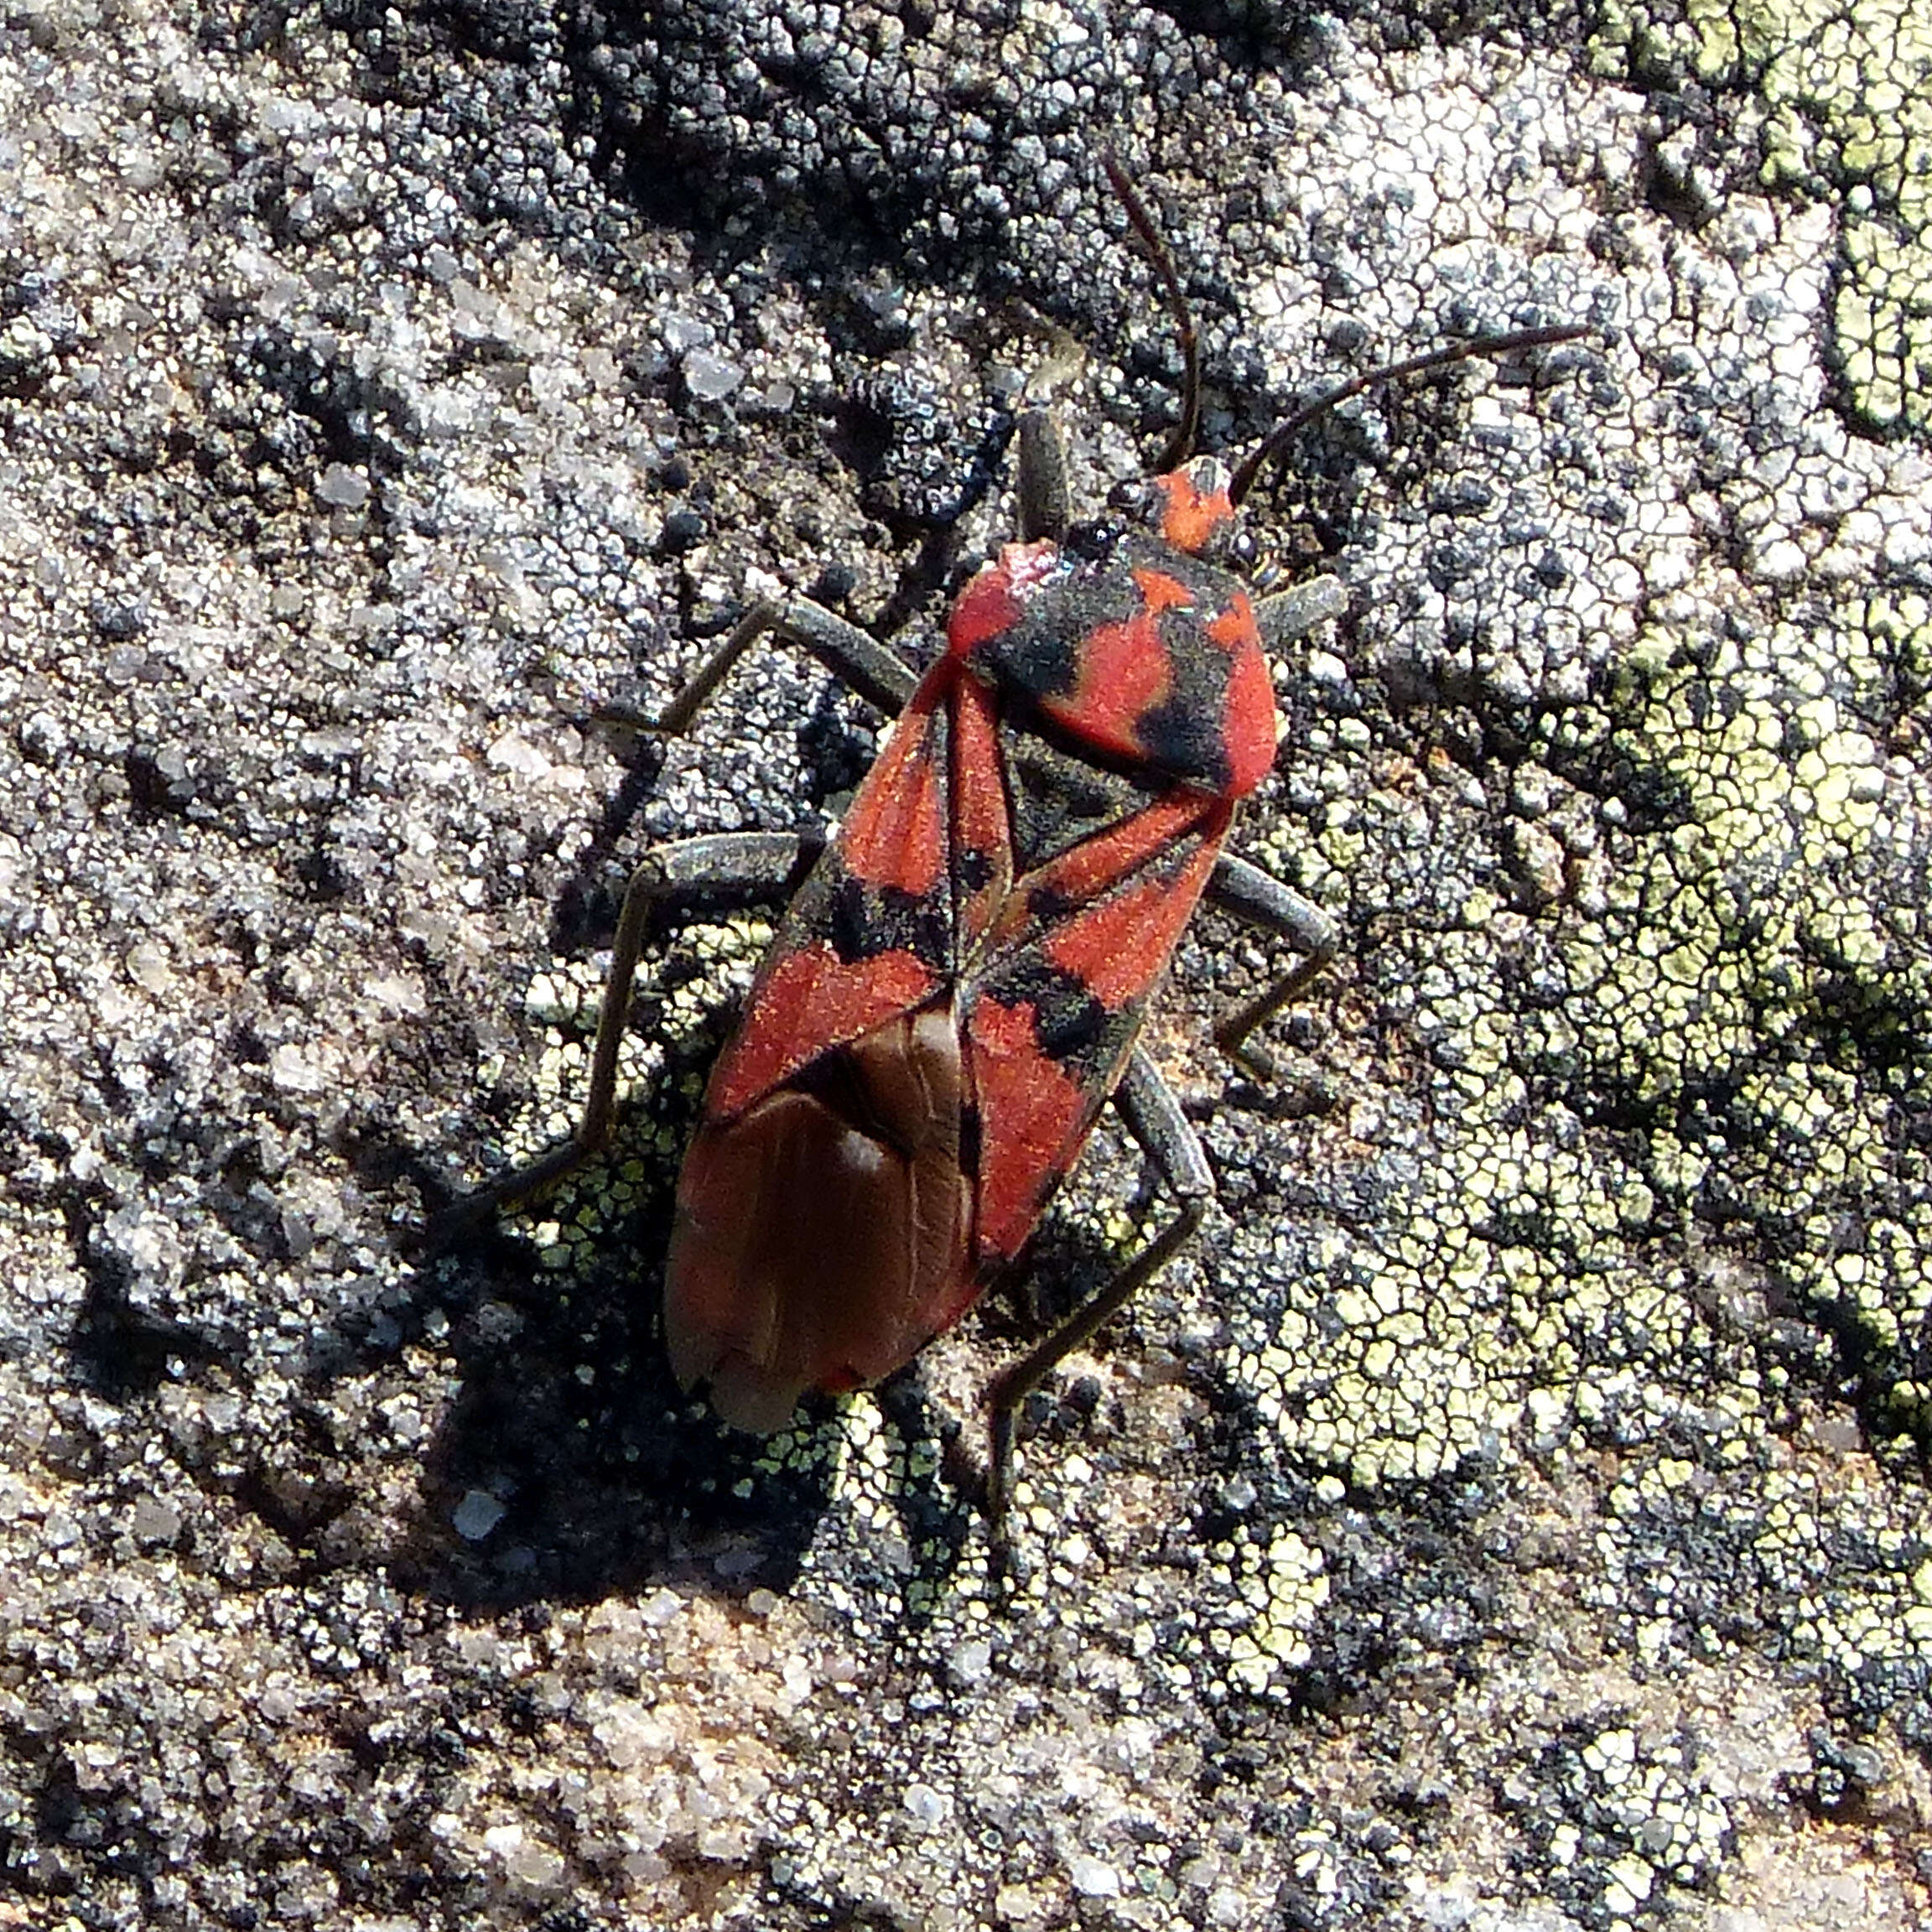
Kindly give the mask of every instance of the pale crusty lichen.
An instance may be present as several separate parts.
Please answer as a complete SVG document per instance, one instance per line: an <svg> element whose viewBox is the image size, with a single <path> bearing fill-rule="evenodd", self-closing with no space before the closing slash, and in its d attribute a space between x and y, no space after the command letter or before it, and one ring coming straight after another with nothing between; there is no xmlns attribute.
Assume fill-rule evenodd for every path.
<svg viewBox="0 0 1932 1932"><path fill-rule="evenodd" d="M1756 142L1763 184L1777 194L1827 201L1841 216L1840 276L1832 311L1836 358L1860 412L1874 425L1924 428L1929 421L1927 369L1932 366L1932 25L1910 0L1758 0L1737 6L1699 0L1680 8L1622 0L1605 9L1595 46L1606 71L1627 61L1645 73L1676 68L1725 96L1738 110L1726 127L1727 142Z"/></svg>

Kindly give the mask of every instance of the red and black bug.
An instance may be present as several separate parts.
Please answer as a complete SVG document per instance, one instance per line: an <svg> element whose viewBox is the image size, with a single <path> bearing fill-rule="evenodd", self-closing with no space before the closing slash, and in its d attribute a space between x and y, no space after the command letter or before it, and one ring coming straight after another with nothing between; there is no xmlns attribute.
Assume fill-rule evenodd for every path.
<svg viewBox="0 0 1932 1932"><path fill-rule="evenodd" d="M1025 1395L1167 1262L1201 1221L1214 1180L1197 1136L1137 1037L1149 1000L1202 896L1300 948L1302 959L1217 1032L1229 1053L1301 987L1332 949L1329 920L1282 884L1223 849L1239 803L1271 771L1278 726L1267 654L1345 603L1332 578L1255 601L1228 564L1240 504L1259 470L1306 418L1374 383L1459 360L1571 339L1581 329L1539 329L1470 340L1345 382L1280 428L1232 475L1212 457L1191 457L1200 388L1193 330L1173 267L1135 191L1109 158L1109 173L1156 267L1178 324L1187 371L1182 425L1135 515L1074 525L1057 434L1043 409L1020 422L1018 538L966 584L948 615L944 651L922 677L865 631L802 599L756 605L648 728L679 731L753 642L770 632L803 647L898 721L835 836L813 864L796 836L755 833L697 838L656 850L636 870L620 917L584 1118L571 1143L458 1206L462 1216L533 1193L599 1150L610 1130L617 1053L648 913L659 902L724 892L794 895L713 1074L678 1184L663 1304L672 1368L730 1425L764 1433L785 1425L802 1394L872 1384L901 1367L1015 1262L1109 1098L1179 1203L1171 1223L1075 1313L993 1383L989 1514L998 1525L1010 1482L1014 1412Z"/></svg>

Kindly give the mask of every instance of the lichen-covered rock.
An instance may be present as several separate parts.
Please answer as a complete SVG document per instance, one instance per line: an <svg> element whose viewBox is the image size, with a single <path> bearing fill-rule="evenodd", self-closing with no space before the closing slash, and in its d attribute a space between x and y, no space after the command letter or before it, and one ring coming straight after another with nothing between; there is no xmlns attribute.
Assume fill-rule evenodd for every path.
<svg viewBox="0 0 1932 1932"><path fill-rule="evenodd" d="M8 1893L35 1924L805 1927L1892 1925L1924 1917L1932 1618L1926 1065L1932 516L1924 417L1924 50L1904 13L1607 8L1592 36L1276 8L899 4L295 9L269 16L27 4L0 57L0 1848ZM1046 369L1063 392L1088 503L1159 448L1179 358L1098 164L1111 144L1160 212L1202 326L1211 444L1246 449L1315 384L1474 328L1589 320L1591 344L1358 402L1312 430L1252 501L1262 570L1339 569L1352 615L1275 666L1287 732L1243 838L1337 919L1342 957L1271 1029L1272 1088L1233 1078L1208 1029L1273 963L1211 919L1186 943L1148 1041L1197 1116L1223 1192L1202 1241L1031 1410L1011 1594L995 1591L970 1489L985 1377L1167 1213L1129 1141L1104 1130L1016 1285L885 1391L813 1409L769 1445L730 1435L675 1393L654 1327L671 1183L711 1050L770 929L761 913L691 922L653 950L626 1055L626 1127L613 1157L501 1233L432 1261L410 1246L425 1202L569 1130L626 864L676 832L820 823L865 769L880 722L779 652L731 681L688 739L632 753L584 721L596 698L659 699L746 597L783 581L922 644L960 575L1010 527L1005 448L1015 398Z"/></svg>

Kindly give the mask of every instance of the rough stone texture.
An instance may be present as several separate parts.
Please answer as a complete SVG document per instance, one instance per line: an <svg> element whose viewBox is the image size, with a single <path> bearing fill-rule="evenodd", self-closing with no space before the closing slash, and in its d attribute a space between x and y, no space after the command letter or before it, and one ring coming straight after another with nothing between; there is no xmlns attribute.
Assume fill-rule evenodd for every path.
<svg viewBox="0 0 1932 1932"><path fill-rule="evenodd" d="M0 1909L10 1924L581 1927L1911 1927L1928 1913L1932 1560L1927 693L1932 589L1923 30L1898 7L1288 18L1263 6L683 5L173 12L21 0L0 39ZM781 653L734 682L688 740L641 751L581 723L595 697L660 698L747 595L780 579L928 639L945 589L1000 538L1009 408L1029 371L1063 370L1089 501L1158 446L1172 346L1145 267L1099 183L1110 142L1161 209L1208 347L1209 441L1246 448L1310 383L1477 326L1587 320L1589 345L1353 406L1256 496L1256 535L1276 568L1342 571L1351 618L1280 665L1280 776L1246 827L1248 848L1333 910L1340 961L1272 1032L1282 1078L1232 1080L1206 1034L1270 964L1246 936L1208 921L1150 1038L1191 1098L1223 1187L1207 1239L1036 1410L1023 1462L1020 1585L992 1590L967 1492L987 1371L1163 1209L1135 1156L1104 1132L1052 1219L1022 1293L989 1307L884 1394L823 1407L770 1445L732 1437L662 1368L654 1299L671 1179L754 920L704 922L653 955L627 1068L631 1128L610 1162L544 1211L429 1264L411 1258L426 1202L568 1125L626 860L678 831L818 823L870 756L877 720Z"/></svg>

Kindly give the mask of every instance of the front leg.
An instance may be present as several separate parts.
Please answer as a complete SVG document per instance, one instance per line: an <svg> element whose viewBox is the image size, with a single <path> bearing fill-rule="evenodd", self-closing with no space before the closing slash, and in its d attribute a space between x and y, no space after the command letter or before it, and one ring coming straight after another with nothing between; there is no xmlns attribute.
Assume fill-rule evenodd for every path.
<svg viewBox="0 0 1932 1932"><path fill-rule="evenodd" d="M1265 647L1272 652L1302 636L1321 621L1345 615L1348 604L1348 591L1342 580L1330 574L1313 579L1259 600L1254 607L1256 624Z"/></svg>
<svg viewBox="0 0 1932 1932"><path fill-rule="evenodd" d="M764 600L752 605L719 646L705 658L660 714L647 714L621 707L602 707L596 714L601 720L635 730L668 735L683 731L755 641L769 633L806 650L855 693L889 715L898 714L917 684L917 675L896 653L857 626L805 598L792 597L777 601Z"/></svg>
<svg viewBox="0 0 1932 1932"><path fill-rule="evenodd" d="M1072 519L1071 501L1064 439L1050 410L1041 404L1026 408L1018 420L1019 446L1016 468L1017 540L1024 544L1046 539L1058 543L1064 538Z"/></svg>

